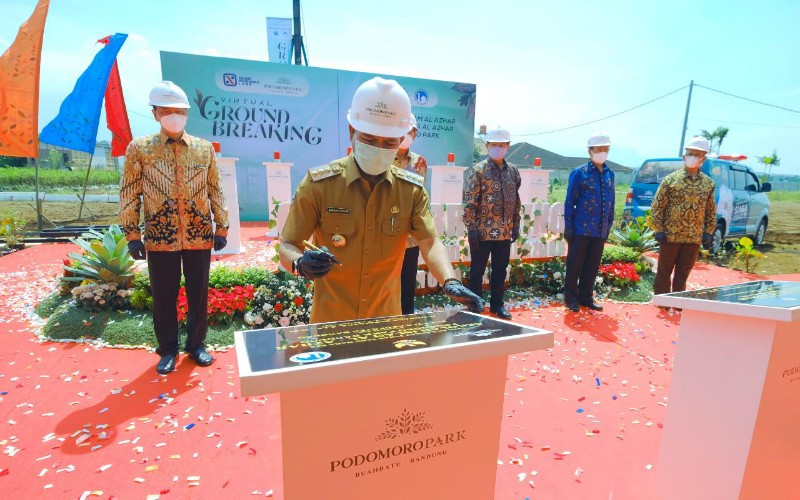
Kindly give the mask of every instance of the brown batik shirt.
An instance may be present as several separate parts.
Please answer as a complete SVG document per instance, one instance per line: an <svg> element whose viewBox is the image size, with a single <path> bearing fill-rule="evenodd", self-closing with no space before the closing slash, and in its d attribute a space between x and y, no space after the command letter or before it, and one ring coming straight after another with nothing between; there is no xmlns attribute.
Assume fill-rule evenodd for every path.
<svg viewBox="0 0 800 500"><path fill-rule="evenodd" d="M120 219L123 231L129 241L143 239L147 251L207 250L212 248L214 235L227 236L228 227L228 214L214 150L210 142L184 133L180 139L172 140L162 132L134 139L127 148L124 172L121 182L120 199ZM140 214L143 203L144 209L144 232L140 228Z"/></svg>

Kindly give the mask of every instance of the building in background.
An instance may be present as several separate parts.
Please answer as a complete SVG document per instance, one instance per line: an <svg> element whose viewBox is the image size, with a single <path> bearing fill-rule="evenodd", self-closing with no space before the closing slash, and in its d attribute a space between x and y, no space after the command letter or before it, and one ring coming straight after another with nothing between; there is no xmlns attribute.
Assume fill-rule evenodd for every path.
<svg viewBox="0 0 800 500"><path fill-rule="evenodd" d="M91 156L87 153L39 142L39 166L45 168L59 168L71 170L83 170L87 169ZM115 170L120 171L124 163L124 157L120 157L116 158L111 155L111 145L109 141L97 141L94 154L91 158L92 169L109 170ZM33 161L29 160L29 164L33 165Z"/></svg>

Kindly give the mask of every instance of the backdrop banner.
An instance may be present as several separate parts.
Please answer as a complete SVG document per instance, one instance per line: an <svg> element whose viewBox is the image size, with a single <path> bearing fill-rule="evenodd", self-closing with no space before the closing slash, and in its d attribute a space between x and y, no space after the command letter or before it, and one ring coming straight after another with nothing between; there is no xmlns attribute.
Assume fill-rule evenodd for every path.
<svg viewBox="0 0 800 500"><path fill-rule="evenodd" d="M272 160L274 151L279 151L283 161L291 162L291 184L293 192L309 168L324 165L345 155L350 142L346 116L355 90L363 82L375 76L396 79L408 92L420 131L411 150L427 157L429 165L445 163L447 153L455 152L457 165L470 166L472 159L476 86L471 84L363 73L303 66L165 52L161 52L162 76L183 88L191 98L187 130L190 134L221 143L226 155L238 157L237 176L240 211L242 221L268 220L267 180L263 162Z"/></svg>

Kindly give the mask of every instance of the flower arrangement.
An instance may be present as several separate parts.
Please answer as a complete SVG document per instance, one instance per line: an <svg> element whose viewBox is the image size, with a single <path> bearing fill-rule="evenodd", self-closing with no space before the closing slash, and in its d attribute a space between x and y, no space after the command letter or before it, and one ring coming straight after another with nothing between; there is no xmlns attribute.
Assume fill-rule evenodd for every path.
<svg viewBox="0 0 800 500"><path fill-rule="evenodd" d="M612 262L614 263L602 265L599 270L599 274L603 276L605 280L609 281L612 286L619 288L626 288L640 281L641 277L636 271L634 263L624 262Z"/></svg>
<svg viewBox="0 0 800 500"><path fill-rule="evenodd" d="M246 285L244 286L236 286L228 288L210 288L208 292L208 301L207 310L208 318L210 323L230 323L236 313L243 313L247 307L249 302L254 297L255 289L252 285ZM178 321L182 323L185 322L188 315L188 300L185 287L180 287L177 305L178 317Z"/></svg>
<svg viewBox="0 0 800 500"><path fill-rule="evenodd" d="M75 287L70 291L78 306L94 311L120 309L130 309L130 296L134 290L126 289L119 289L117 283L106 283L100 284L91 282Z"/></svg>
<svg viewBox="0 0 800 500"><path fill-rule="evenodd" d="M310 318L310 311L313 295L313 283L304 279L285 274L283 279L277 282L272 287L262 286L255 290L255 294L250 304L250 309L244 317L246 323L256 328L273 327L281 327L307 324Z"/></svg>

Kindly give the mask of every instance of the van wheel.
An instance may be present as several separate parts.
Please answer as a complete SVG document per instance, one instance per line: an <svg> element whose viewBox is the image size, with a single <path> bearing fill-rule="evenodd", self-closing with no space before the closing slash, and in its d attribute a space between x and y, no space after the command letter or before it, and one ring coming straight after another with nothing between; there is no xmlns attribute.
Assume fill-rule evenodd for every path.
<svg viewBox="0 0 800 500"><path fill-rule="evenodd" d="M718 223L715 228L714 232L712 236L712 242L710 250L712 254L716 254L720 252L724 241L724 227L722 223Z"/></svg>
<svg viewBox="0 0 800 500"><path fill-rule="evenodd" d="M767 220L764 218L762 218L757 228L755 236L755 246L759 246L763 245L767 228Z"/></svg>

